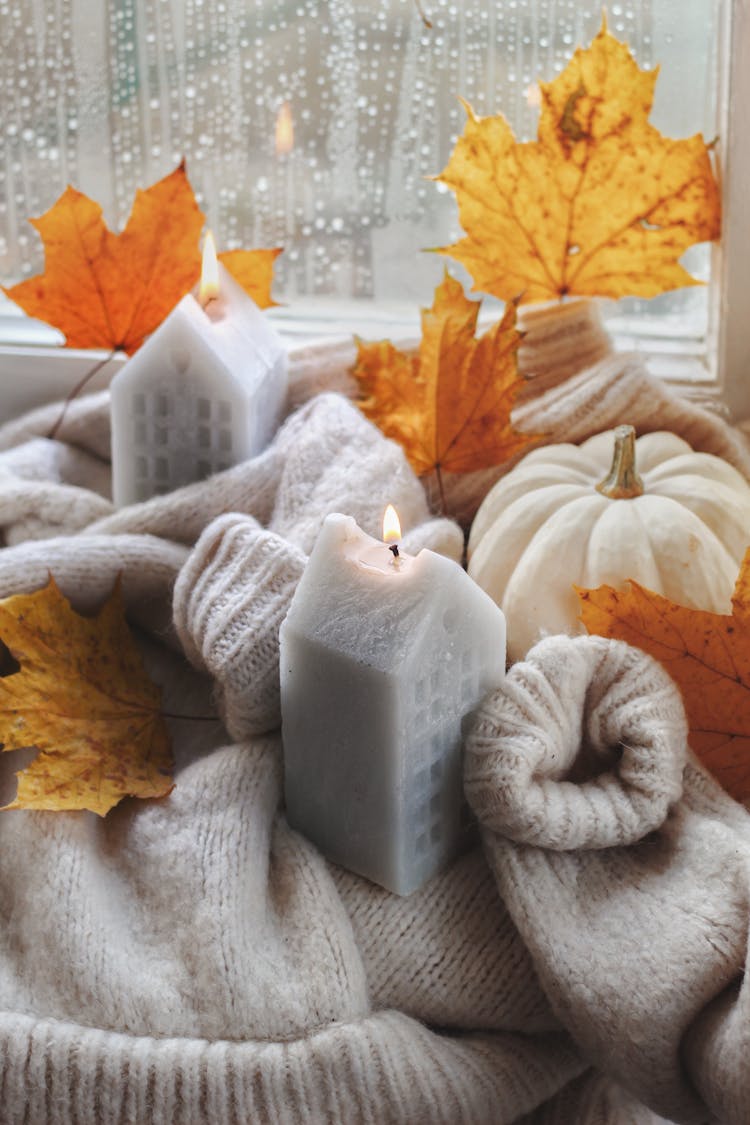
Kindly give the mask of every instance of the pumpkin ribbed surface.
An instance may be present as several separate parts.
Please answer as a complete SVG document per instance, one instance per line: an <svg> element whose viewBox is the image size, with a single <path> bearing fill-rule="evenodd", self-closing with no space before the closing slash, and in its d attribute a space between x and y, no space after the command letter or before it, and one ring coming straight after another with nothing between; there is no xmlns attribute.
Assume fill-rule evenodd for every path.
<svg viewBox="0 0 750 1125"><path fill-rule="evenodd" d="M647 434L635 442L637 469L645 487L642 496L612 500L596 490L611 466L614 442L613 431L597 435L580 445L551 445L531 452L489 492L477 514L469 540L469 573L503 609L507 617L509 657L519 660L541 635L580 632L578 600L572 585L594 588L605 583L619 587L629 577L678 603L715 612L727 612L742 557L750 541L750 486L734 468L716 456L695 452L677 435L663 432Z"/></svg>

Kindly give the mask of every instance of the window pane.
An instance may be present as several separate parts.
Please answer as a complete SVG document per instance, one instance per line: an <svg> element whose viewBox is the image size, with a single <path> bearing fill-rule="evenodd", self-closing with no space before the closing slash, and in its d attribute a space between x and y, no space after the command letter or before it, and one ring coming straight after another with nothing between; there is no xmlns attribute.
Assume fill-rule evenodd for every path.
<svg viewBox="0 0 750 1125"><path fill-rule="evenodd" d="M5 120L0 136L0 274L11 281L40 268L43 252L25 218L45 211L69 181L101 201L112 225L123 224L136 189L157 180L186 155L191 179L223 247L284 245L276 293L286 301L311 296L425 303L442 271L442 261L419 251L451 240L459 234L453 194L424 178L442 169L464 121L458 94L482 114L503 110L520 137L534 136L537 115L530 89L538 77L549 79L564 66L576 44L590 41L602 20L599 0L505 0L501 3L452 0L421 0L429 28L412 0L0 0L0 84ZM641 65L663 64L653 121L676 136L699 131L716 136L721 4L707 0L620 0L609 7L609 28L630 43ZM676 331L701 338L705 321L706 294L692 290L649 302L626 302L625 313L669 315ZM274 151L278 112L285 102L291 111L294 147L285 155ZM707 278L710 256L705 248L692 252L689 265Z"/></svg>

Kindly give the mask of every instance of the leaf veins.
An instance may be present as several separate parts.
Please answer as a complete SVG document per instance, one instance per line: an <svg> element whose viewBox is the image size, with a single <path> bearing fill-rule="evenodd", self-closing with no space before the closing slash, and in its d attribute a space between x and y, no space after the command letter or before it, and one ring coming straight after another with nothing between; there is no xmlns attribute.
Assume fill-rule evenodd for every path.
<svg viewBox="0 0 750 1125"><path fill-rule="evenodd" d="M639 647L661 662L680 688L690 727L690 747L730 794L740 801L750 797L750 549L745 555L734 591L731 615L720 615L681 606L630 581L621 591L605 585L595 590L577 589L582 609L581 618L589 633L620 639Z"/></svg>
<svg viewBox="0 0 750 1125"><path fill-rule="evenodd" d="M649 123L657 71L641 71L627 48L607 31L606 21L588 49L578 49L565 70L551 82L540 84L542 104L536 141L519 143L503 115L481 118L467 105L467 123L445 169L437 178L455 191L465 238L438 251L458 259L472 274L475 289L508 300L522 292L524 302L544 301L570 295L650 297L677 287L700 284L678 261L692 244L717 238L720 230L720 198L708 148L700 135L677 141L664 136Z"/></svg>

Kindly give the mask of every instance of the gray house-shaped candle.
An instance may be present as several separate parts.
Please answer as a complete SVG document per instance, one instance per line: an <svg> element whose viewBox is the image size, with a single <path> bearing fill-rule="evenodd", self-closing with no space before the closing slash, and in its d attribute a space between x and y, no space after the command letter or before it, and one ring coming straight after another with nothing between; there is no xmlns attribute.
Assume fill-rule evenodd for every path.
<svg viewBox="0 0 750 1125"><path fill-rule="evenodd" d="M428 550L394 559L386 546L367 536L349 516L328 515L280 631L280 665L286 808L288 823L303 832L330 859L402 895L415 890L458 854L467 841L468 820L462 785L462 723L488 691L505 679L505 619L502 612L456 562Z"/></svg>
<svg viewBox="0 0 750 1125"><path fill-rule="evenodd" d="M219 296L203 307L191 293L185 296L156 331L112 379L111 389L113 500L119 506L142 501L222 471L257 454L270 441L283 415L287 390L287 359L285 349L269 321L228 272L219 266Z"/></svg>

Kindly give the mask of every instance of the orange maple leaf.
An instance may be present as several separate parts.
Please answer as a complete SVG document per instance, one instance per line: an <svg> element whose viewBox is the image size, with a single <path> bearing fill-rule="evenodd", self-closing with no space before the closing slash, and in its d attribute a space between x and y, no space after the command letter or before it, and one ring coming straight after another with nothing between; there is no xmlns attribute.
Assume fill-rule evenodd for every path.
<svg viewBox="0 0 750 1125"><path fill-rule="evenodd" d="M418 354L406 354L387 341L372 343L358 342L358 356L354 372L364 396L359 406L387 435L401 443L416 473L466 472L503 463L537 441L536 437L514 431L509 414L524 380L518 375L516 354L521 336L516 327L516 303L509 303L503 318L477 340L475 334L480 303L466 299L461 284L447 275L436 290L432 307L422 311L422 336Z"/></svg>
<svg viewBox="0 0 750 1125"><path fill-rule="evenodd" d="M661 662L680 688L690 727L689 741L693 751L732 796L741 801L750 797L750 549L743 560L733 595L731 616L682 607L632 581L620 590L604 585L595 590L577 589L582 609L581 618L589 633L621 639L642 649Z"/></svg>
<svg viewBox="0 0 750 1125"><path fill-rule="evenodd" d="M183 161L175 171L147 189L137 193L129 220L121 234L112 233L103 221L101 206L71 186L42 217L29 220L39 233L45 246L45 272L2 291L31 316L44 320L64 333L67 347L121 350L131 355L199 279L201 262L199 238L205 220L188 181ZM280 251L232 251L219 256L262 308L273 304L270 295L274 258Z"/></svg>
<svg viewBox="0 0 750 1125"><path fill-rule="evenodd" d="M34 746L40 753L19 776L17 797L7 808L58 810L88 809L102 816L125 796L160 797L172 790L170 738L160 712L161 692L148 678L125 617L119 585L93 619L75 613L52 579L47 587L32 594L18 595L0 601L0 636L21 670L0 678L0 742L4 751Z"/></svg>
<svg viewBox="0 0 750 1125"><path fill-rule="evenodd" d="M540 84L542 104L536 142L518 143L503 115L480 118L466 105L468 120L446 168L437 178L455 191L465 238L438 251L462 261L474 278L474 288L507 300L522 292L524 301L543 301L571 294L650 297L676 287L699 284L679 263L680 255L695 243L717 238L720 230L720 197L707 146L699 135L677 141L664 136L648 123L658 71L641 71L626 46L608 33L605 22L588 49L577 49L566 69L550 83Z"/></svg>

